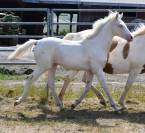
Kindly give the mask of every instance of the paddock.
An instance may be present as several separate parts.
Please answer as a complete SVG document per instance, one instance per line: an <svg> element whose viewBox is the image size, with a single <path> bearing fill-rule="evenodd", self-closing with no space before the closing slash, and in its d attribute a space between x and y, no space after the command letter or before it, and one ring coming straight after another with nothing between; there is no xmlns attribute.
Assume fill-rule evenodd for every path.
<svg viewBox="0 0 145 133"><path fill-rule="evenodd" d="M72 110L71 111L70 106L73 102L80 94L84 86L84 85L81 81L82 74L75 78L69 87L64 99L65 108L63 111L59 111L55 105L54 100L49 98L48 102L44 99L45 93L45 87L46 83L43 79L39 79L32 87L28 98L25 102L15 107L14 108L13 104L16 98L21 94L23 82L22 82L26 77L26 75L13 75L2 73L0 81L0 131L8 133L15 132L20 132L20 133L24 131L29 132L44 132L68 132L72 133L91 132L97 132L102 133L106 132L117 133L115 132L122 133L135 132L140 133L145 132L145 119L144 121L145 113L145 94L145 86L144 82L145 76L143 75L139 75L129 93L127 99L127 103L128 109L123 111L123 113L119 115L114 113L110 106L104 107L100 104L96 96L90 91L86 97L83 101L76 109ZM33 57L30 57L28 61L26 57L22 60L14 62L7 62L7 57L9 53L6 53L6 51L12 52L15 48L12 47L11 49L1 48L0 56L1 67L9 68L14 69L20 69L24 66L28 66L30 65L33 70L35 63L33 60ZM127 75L112 75L106 74L106 79L112 94L116 101L117 101L124 87L125 83L127 79ZM63 81L63 77L66 73L65 69L59 68L56 77L56 81L57 91L59 91L62 85ZM96 79L94 79L93 83L96 88L100 90L103 94L105 96L100 86L96 83ZM46 105L43 104L46 103Z"/></svg>

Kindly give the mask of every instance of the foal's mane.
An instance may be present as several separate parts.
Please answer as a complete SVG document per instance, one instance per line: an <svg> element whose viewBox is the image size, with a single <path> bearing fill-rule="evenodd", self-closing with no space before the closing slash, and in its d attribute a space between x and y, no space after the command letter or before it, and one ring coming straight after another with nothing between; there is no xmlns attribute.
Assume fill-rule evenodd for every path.
<svg viewBox="0 0 145 133"><path fill-rule="evenodd" d="M145 25L144 24L140 24L139 27L136 28L135 31L132 32L132 35L135 37L142 35L144 35L145 33Z"/></svg>
<svg viewBox="0 0 145 133"><path fill-rule="evenodd" d="M105 24L114 19L115 19L116 16L118 12L113 12L109 13L109 15L103 19L100 19L95 22L94 22L93 26L92 31L89 35L88 33L88 37L87 35L86 38L83 40L91 39L97 35L101 30L104 26Z"/></svg>

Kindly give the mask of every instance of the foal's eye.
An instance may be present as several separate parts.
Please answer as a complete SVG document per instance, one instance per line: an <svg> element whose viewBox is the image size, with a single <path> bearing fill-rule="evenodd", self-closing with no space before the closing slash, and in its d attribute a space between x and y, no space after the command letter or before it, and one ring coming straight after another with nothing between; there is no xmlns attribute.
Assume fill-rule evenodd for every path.
<svg viewBox="0 0 145 133"><path fill-rule="evenodd" d="M121 24L119 24L119 27L122 28L124 26Z"/></svg>

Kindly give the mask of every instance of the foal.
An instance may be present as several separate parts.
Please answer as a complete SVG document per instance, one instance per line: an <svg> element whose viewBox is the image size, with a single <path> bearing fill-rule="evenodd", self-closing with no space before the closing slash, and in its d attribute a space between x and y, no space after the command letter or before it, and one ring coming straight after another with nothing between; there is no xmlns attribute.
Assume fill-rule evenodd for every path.
<svg viewBox="0 0 145 133"><path fill-rule="evenodd" d="M41 75L46 71L48 70L49 75L48 84L51 90L55 100L55 102L62 110L63 106L62 103L58 97L55 90L54 83L54 78L57 65L60 65L67 69L80 71L79 70L89 71L88 72L90 81L86 84L85 91L86 91L91 87L92 83L93 74L95 74L100 82L104 90L108 97L109 101L111 105L115 110L115 111L119 111L120 110L116 105L110 94L109 88L108 87L104 78L103 69L106 63L107 59L107 54L109 51L111 45L111 41L113 36L118 35L130 41L132 40L132 36L130 32L123 21L121 20L122 16L118 14L120 13L115 12L108 15L108 16L103 19L101 19L96 22L97 28L93 26L93 29L89 36L84 39L80 41L72 41L51 37L50 37L38 40L31 40L27 42L23 45L21 46L13 53L8 57L11 59L18 57L21 53L22 52L24 53L27 49L33 47L35 44L34 51L34 55L36 62L36 68L32 74L26 80L24 87L24 90L22 95L17 101L16 99L15 105L16 105L22 102L26 97L28 93L28 90L31 84Z"/></svg>

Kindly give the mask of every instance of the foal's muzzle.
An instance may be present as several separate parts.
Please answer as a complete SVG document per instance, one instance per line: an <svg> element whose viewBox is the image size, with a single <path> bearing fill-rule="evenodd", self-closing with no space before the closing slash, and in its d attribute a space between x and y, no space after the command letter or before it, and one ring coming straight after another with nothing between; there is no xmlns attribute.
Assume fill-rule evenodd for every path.
<svg viewBox="0 0 145 133"><path fill-rule="evenodd" d="M128 35L127 41L129 41L129 42L133 40L133 36L131 34L129 37Z"/></svg>

